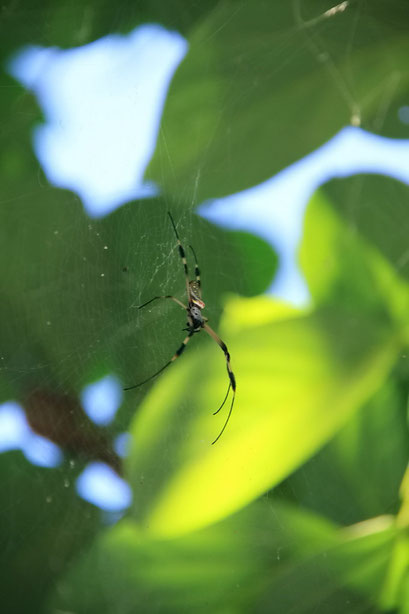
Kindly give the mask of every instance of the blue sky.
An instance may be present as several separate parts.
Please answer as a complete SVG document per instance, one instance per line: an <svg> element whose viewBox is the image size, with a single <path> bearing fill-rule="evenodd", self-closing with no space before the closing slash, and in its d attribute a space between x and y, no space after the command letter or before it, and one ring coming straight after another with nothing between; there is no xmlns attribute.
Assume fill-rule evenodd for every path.
<svg viewBox="0 0 409 614"><path fill-rule="evenodd" d="M35 129L33 136L33 148L51 183L78 193L88 213L92 216L101 216L130 200L152 194L153 188L143 182L143 174L154 150L161 115L168 87L175 70L187 51L187 43L181 36L154 25L145 25L126 36L109 35L85 46L66 50L55 48L27 47L19 52L9 63L9 72L27 88L35 93L47 121Z"/></svg>
<svg viewBox="0 0 409 614"><path fill-rule="evenodd" d="M45 123L36 127L33 134L33 148L50 182L78 193L90 217L102 217L131 199L154 194L156 187L144 182L144 173L155 147L161 116L169 85L177 67L188 52L188 45L181 35L156 25L144 25L127 35L110 35L83 47L66 50L54 48L27 47L19 51L9 62L7 69L21 84L35 93L45 116ZM279 254L280 266L270 291L272 295L299 306L309 303L308 291L297 266L296 253L301 234L305 205L316 187L331 177L363 172L388 174L407 183L409 179L409 142L382 138L351 127L347 127L319 149L260 185L222 199L200 204L199 213L213 222L229 228L251 231L267 240ZM56 446L32 433L26 423L22 409L11 401L0 407L0 451L18 447L32 462L52 467L61 462L61 454ZM127 488L106 466L94 462L80 477L77 486L80 495L107 510L117 511L129 505L131 495ZM120 385L111 375L83 390L82 403L89 416L99 425L109 424L121 402ZM399 112L401 123L409 123L409 107L402 107Z"/></svg>

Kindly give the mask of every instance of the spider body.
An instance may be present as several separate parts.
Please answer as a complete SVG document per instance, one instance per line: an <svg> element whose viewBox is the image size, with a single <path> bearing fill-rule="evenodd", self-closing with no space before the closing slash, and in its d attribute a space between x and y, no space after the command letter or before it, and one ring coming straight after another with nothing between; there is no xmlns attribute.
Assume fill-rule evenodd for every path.
<svg viewBox="0 0 409 614"><path fill-rule="evenodd" d="M212 443L216 443L224 431L230 418L234 404L236 388L236 381L230 363L230 355L226 345L207 323L208 319L202 314L205 304L202 299L201 292L201 282L199 269L196 255L193 247L189 245L194 257L195 265L195 280L189 280L189 275L187 262L185 252L180 240L175 224L170 212L168 213L178 243L179 254L183 264L184 269L188 306L184 305L179 299L171 295L158 296L154 297L145 303L139 306L139 310L152 302L161 299L169 299L176 303L186 311L187 319L187 326L185 329L188 333L181 345L169 361L160 369L148 378L138 384L123 389L128 390L139 387L153 379L161 373L177 359L182 354L191 338L194 334L205 330L221 348L224 353L229 380L229 385L223 402L214 414L217 414L223 407L228 397L231 387L233 395L228 415L223 427L218 436Z"/></svg>
<svg viewBox="0 0 409 614"><path fill-rule="evenodd" d="M189 294L188 306L185 308L187 313L187 326L184 330L195 332L200 332L204 326L204 325L207 320L202 314L202 309L204 309L205 305L201 298L200 284L195 280L193 280L188 282Z"/></svg>

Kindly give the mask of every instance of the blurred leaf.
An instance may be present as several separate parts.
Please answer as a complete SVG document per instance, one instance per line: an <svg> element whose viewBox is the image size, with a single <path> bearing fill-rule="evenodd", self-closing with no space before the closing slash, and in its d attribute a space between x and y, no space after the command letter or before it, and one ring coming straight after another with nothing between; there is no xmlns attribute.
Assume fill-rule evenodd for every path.
<svg viewBox="0 0 409 614"><path fill-rule="evenodd" d="M343 306L346 310L355 310L361 308L378 315L388 315L396 320L397 325L407 325L409 321L409 285L399 276L400 270L389 260L385 259L378 249L356 232L355 224L339 216L326 191L319 190L314 195L309 204L306 215L304 235L300 251L300 262L315 304ZM391 197L389 201L390 206L401 206ZM352 179L344 180L345 188L356 180Z"/></svg>
<svg viewBox="0 0 409 614"><path fill-rule="evenodd" d="M138 612L160 613L193 612L269 612L273 603L276 612L308 613L341 612L347 599L350 612L378 612L374 607L396 534L389 518L377 519L367 525L342 531L320 518L296 508L264 501L253 505L219 524L175 540L151 540L130 521L124 521L101 537L58 584L51 605L51 611L66 611L119 614L129 612L137 605ZM323 609L330 603L333 609Z"/></svg>
<svg viewBox="0 0 409 614"><path fill-rule="evenodd" d="M8 614L20 614L24 612L41 612L43 603L47 594L53 587L56 580L71 562L75 555L88 546L100 527L98 511L77 497L74 490L74 481L78 470L75 464L65 465L53 470L32 466L18 451L0 455L0 477L2 488L2 503L0 507L0 585L3 608Z"/></svg>
<svg viewBox="0 0 409 614"><path fill-rule="evenodd" d="M362 521L374 515L397 513L399 505L399 486L408 461L409 449L406 415L406 395L395 379L391 377L366 405L352 417L326 446L285 481L279 489L280 494L309 508L331 520L344 525Z"/></svg>
<svg viewBox="0 0 409 614"><path fill-rule="evenodd" d="M407 467L400 486L401 508L398 515L397 521L400 527L409 527L409 467Z"/></svg>
<svg viewBox="0 0 409 614"><path fill-rule="evenodd" d="M260 183L321 145L343 127L352 123L377 131L387 119L389 112L396 114L394 99L408 94L409 76L407 61L409 46L407 34L408 13L404 11L400 0L392 0L386 5L381 1L340 3L336 8L331 1L256 1L251 3L242 1L220 3L193 27L188 37L190 50L173 79L166 105L157 149L148 174L179 202L201 201L234 193ZM169 151L173 157L169 165Z"/></svg>
<svg viewBox="0 0 409 614"><path fill-rule="evenodd" d="M409 574L407 573L402 583L400 592L398 606L399 604L399 614L409 614Z"/></svg>
<svg viewBox="0 0 409 614"><path fill-rule="evenodd" d="M397 511L399 486L408 458L408 437L406 417L407 378L397 379L398 369L362 411L353 416L333 440L326 447L288 479L281 489L284 495L311 507L316 511L343 524L354 523L375 515ZM392 325L404 341L408 323L409 297L407 282L402 279L390 260L385 258L374 245L357 232L354 224L338 213L328 197L328 191L319 190L312 198L307 209L300 261L315 304L331 309L331 305L338 309L342 306L348 314L362 308L373 317L385 317L393 321ZM340 182L346 187L351 184L351 179ZM392 208L396 203L391 199Z"/></svg>
<svg viewBox="0 0 409 614"><path fill-rule="evenodd" d="M131 603L140 612L223 612L229 603L235 603L252 589L248 579L257 580L265 556L269 557L268 549L261 548L267 539L273 551L279 546L280 538L276 531L266 531L267 507L263 505L254 507L221 525L178 540L157 541L148 539L133 522L125 521L106 533L90 550L58 585L51 610L83 611L84 605L88 614L106 612L117 614L130 611ZM248 532L248 524L254 529Z"/></svg>
<svg viewBox="0 0 409 614"><path fill-rule="evenodd" d="M120 7L107 0L61 0L57 3L50 0L32 0L28 3L10 1L2 7L2 18L0 24L0 34L2 42L2 54L8 54L22 45L33 44L49 46L72 47L86 44L102 36L116 32L128 32L138 25L157 22L171 29L184 33L190 30L196 22L214 8L219 0L203 0L199 3L187 3L182 0L169 0L165 3L160 0L140 0L136 3L121 2Z"/></svg>
<svg viewBox="0 0 409 614"><path fill-rule="evenodd" d="M408 186L392 178L376 175L358 175L346 179L330 181L322 188L334 208L342 217L344 221L344 227L349 234L359 234L365 238L368 244L375 246L399 276L408 281L409 277L409 257L408 244L409 222L409 190Z"/></svg>
<svg viewBox="0 0 409 614"><path fill-rule="evenodd" d="M278 612L293 612L299 614L342 614L346 612L374 614L381 611L378 606L385 576L397 534L391 518L380 517L359 525L355 525L337 533L329 540L322 535L320 548L308 552L308 556L300 556L299 552L293 563L276 576L272 576L259 604L252 611L261 613L268 610L268 604L273 603ZM299 542L304 547L302 535L298 534Z"/></svg>
<svg viewBox="0 0 409 614"><path fill-rule="evenodd" d="M389 610L400 605L399 612L405 614L408 610L409 600L408 586L409 570L409 540L408 536L409 514L409 471L407 468L401 484L400 493L402 502L400 510L396 520L396 525L401 529L395 543L381 597L381 601L385 609Z"/></svg>
<svg viewBox="0 0 409 614"><path fill-rule="evenodd" d="M280 481L323 445L381 385L394 361L397 349L397 339L381 320L357 313L350 315L334 310L248 328L229 336L228 344L237 381L237 401L232 419L222 439L214 446L210 445L222 426L226 416L210 416L220 403L227 383L223 356L216 345L208 345L195 351L189 348L181 361L159 381L140 409L132 427L133 445L129 463L131 481L135 494L134 514L145 529L153 534L171 536L185 533L220 519L238 509ZM227 321L234 319L234 309L227 312Z"/></svg>
<svg viewBox="0 0 409 614"><path fill-rule="evenodd" d="M399 612L406 613L409 605L407 587L409 575L409 540L406 532L401 532L397 539L390 557L389 567L386 574L382 592L380 598L380 602L384 609L389 611L400 606Z"/></svg>

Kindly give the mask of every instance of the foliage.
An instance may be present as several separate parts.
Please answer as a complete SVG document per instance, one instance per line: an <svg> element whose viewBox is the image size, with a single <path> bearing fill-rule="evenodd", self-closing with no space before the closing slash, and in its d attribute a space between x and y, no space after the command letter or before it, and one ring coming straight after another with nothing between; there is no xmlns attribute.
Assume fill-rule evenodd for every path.
<svg viewBox="0 0 409 614"><path fill-rule="evenodd" d="M355 613L391 611L409 613L409 502L407 417L409 316L408 187L391 179L367 175L329 182L315 194L308 205L299 260L313 299L310 309L297 310L263 295L277 269L276 255L263 241L245 233L226 232L197 217L192 210L205 199L233 193L264 180L304 156L351 122L385 135L405 137L405 129L397 120L397 110L409 96L409 15L405 2L350 0L335 9L328 0L119 3L71 2L10 3L2 8L3 61L23 43L68 46L83 44L112 31L125 32L152 19L183 32L191 47L171 86L156 151L147 174L163 189L160 198L129 203L102 220L89 220L75 194L50 187L38 167L30 146L30 128L42 117L34 99L2 74L1 185L0 225L1 333L0 402L17 399L36 425L48 416L44 434L56 440L55 425L63 423L65 463L56 469L33 468L17 451L0 455L3 494L1 507L2 597L6 612L212 612ZM139 313L134 306L161 291L182 296L184 283L166 210L173 210L182 239L192 243L200 256L209 319L228 343L238 384L236 406L228 429L216 446L210 446L225 418L212 416L228 385L223 354L204 334L194 337L184 357L154 383L127 396L114 423L104 431L91 424L77 407L82 387L105 373L113 373L130 385L165 362L177 347L184 316L167 304ZM125 426L132 433L132 447L123 470L135 493L132 507L118 524L107 528L96 509L77 498L72 484L86 460L101 457L101 441L112 464L111 441Z"/></svg>

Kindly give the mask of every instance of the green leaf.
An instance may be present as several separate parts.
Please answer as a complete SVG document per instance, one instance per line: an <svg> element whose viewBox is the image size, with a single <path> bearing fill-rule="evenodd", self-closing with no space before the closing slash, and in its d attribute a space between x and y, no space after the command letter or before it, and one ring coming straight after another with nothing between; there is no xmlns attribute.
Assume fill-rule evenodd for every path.
<svg viewBox="0 0 409 614"><path fill-rule="evenodd" d="M149 539L132 521L123 521L100 537L59 582L50 604L50 610L95 613L125 614L137 606L138 612L169 614L176 612L268 612L272 603L278 612L308 613L341 612L348 601L348 612L377 612L375 605L397 532L389 518L381 518L341 531L323 519L296 507L279 504L271 500L259 502L218 524L177 539L163 540Z"/></svg>
<svg viewBox="0 0 409 614"><path fill-rule="evenodd" d="M356 231L356 225L338 214L337 206L331 202L325 186L324 190L320 190L315 193L307 208L303 238L300 250L300 262L315 304L343 306L347 311L362 308L369 313L390 317L395 320L397 326L407 325L409 310L409 286L401 276L398 267L384 256L377 248ZM345 187L356 183L355 179L344 180ZM398 203L391 197L388 202L393 206Z"/></svg>
<svg viewBox="0 0 409 614"><path fill-rule="evenodd" d="M26 44L34 44L48 46L73 47L84 45L113 32L128 32L139 25L158 23L172 30L176 30L184 34L189 32L192 27L217 5L218 0L203 0L199 3L187 3L182 0L169 0L165 3L160 0L140 0L137 4L129 3L121 3L120 10L108 0L60 0L57 4L51 0L33 0L28 4L8 4L4 9L0 26L3 60L13 51Z"/></svg>
<svg viewBox="0 0 409 614"><path fill-rule="evenodd" d="M233 416L224 435L216 445L211 445L223 424L226 415L211 416L223 397L227 380L223 356L216 345L209 344L195 351L189 348L181 361L159 381L141 407L132 427L133 445L128 465L135 498L133 513L145 529L155 535L170 536L182 534L211 523L237 510L279 482L323 445L381 385L393 364L397 349L397 338L383 322L358 313L348 315L334 310L248 327L226 339L237 379L237 397ZM234 306L227 310L226 321L234 321ZM252 311L254 300L246 303L250 318Z"/></svg>
<svg viewBox="0 0 409 614"><path fill-rule="evenodd" d="M373 175L358 175L347 179L335 180L328 183L322 188L333 207L341 216L344 222L344 228L349 235L358 234L365 239L367 244L372 245L384 258L399 276L407 282L409 278L408 236L409 228L409 189L407 185L388 177Z"/></svg>
<svg viewBox="0 0 409 614"><path fill-rule="evenodd" d="M385 384L363 408L355 414L326 446L286 480L279 490L280 494L290 501L295 501L336 522L345 525L360 522L374 516L397 512L399 507L399 486L408 461L409 453L406 412L406 387L399 384L394 377L390 377Z"/></svg>
<svg viewBox="0 0 409 614"><path fill-rule="evenodd" d="M383 2L347 2L334 7L334 2L298 2L257 0L253 2L222 2L195 24L188 36L189 52L173 79L166 105L157 149L148 173L167 193L181 202L201 201L230 194L260 183L321 145L343 127L352 123L376 131L396 110L395 101L408 93L409 73L407 62L409 44L404 25L409 22L400 0L389 1L386 10Z"/></svg>
<svg viewBox="0 0 409 614"><path fill-rule="evenodd" d="M403 613L407 613L408 603L407 597L408 593L409 563L409 541L408 537L409 513L409 469L406 469L401 485L400 494L402 500L401 507L397 516L396 523L401 530L397 538L391 558L382 593L382 603L386 609L391 609L400 605Z"/></svg>
<svg viewBox="0 0 409 614"><path fill-rule="evenodd" d="M67 464L54 470L32 466L19 452L11 452L0 455L0 478L2 486L2 504L0 508L0 565L2 571L0 575L0 588L5 610L10 614L18 614L24 612L41 612L43 604L49 591L53 589L57 578L64 572L75 556L88 547L100 527L98 510L78 498L74 489L74 481L78 473L77 466Z"/></svg>
<svg viewBox="0 0 409 614"><path fill-rule="evenodd" d="M334 533L321 537L319 546L304 553L305 557L298 555L293 564L283 569L281 574L271 577L261 603L255 611L260 612L266 611L269 603L273 603L279 612L295 612L299 614L330 614L349 612L374 614L381 611L382 588L398 532L394 526L392 517L379 517ZM298 534L299 545L303 551L305 545L302 535Z"/></svg>

